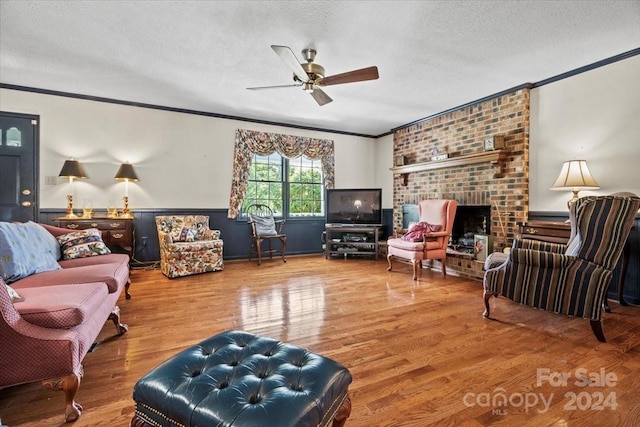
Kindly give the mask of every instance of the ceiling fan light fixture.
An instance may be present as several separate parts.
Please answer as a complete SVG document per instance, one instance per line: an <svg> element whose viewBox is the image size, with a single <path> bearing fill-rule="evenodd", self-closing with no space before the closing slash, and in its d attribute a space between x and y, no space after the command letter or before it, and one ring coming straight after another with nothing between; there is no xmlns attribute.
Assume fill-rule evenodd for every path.
<svg viewBox="0 0 640 427"><path fill-rule="evenodd" d="M267 86L246 88L253 90L261 89L278 88L294 86L302 87L304 92L309 93L320 106L322 106L333 101L321 88L326 86L357 82L377 79L379 77L377 67L373 66L365 68L337 74L326 76L324 67L314 62L315 58L317 52L313 49L309 48L302 51L303 56L307 62L300 63L298 59L291 49L287 46L275 45L270 45L273 50L285 63L293 73L293 80L294 84L286 85Z"/></svg>

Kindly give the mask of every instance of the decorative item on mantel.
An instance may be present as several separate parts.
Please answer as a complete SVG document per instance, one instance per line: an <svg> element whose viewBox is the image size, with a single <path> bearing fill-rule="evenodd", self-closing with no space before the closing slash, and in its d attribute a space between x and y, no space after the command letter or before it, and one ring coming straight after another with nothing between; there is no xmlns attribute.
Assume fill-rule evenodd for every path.
<svg viewBox="0 0 640 427"><path fill-rule="evenodd" d="M564 162L560 174L550 189L557 191L569 190L573 192L573 196L567 203L568 208L577 200L579 191L584 190L595 190L600 188L590 172L587 165L586 160L573 160Z"/></svg>
<svg viewBox="0 0 640 427"><path fill-rule="evenodd" d="M405 155L396 155L394 158L394 166L404 166L406 163L407 160Z"/></svg>
<svg viewBox="0 0 640 427"><path fill-rule="evenodd" d="M122 163L115 176L116 181L125 181L125 195L123 198L124 205L121 217L124 218L134 218L129 208L128 193L128 182L135 182L140 181L134 170L132 165L128 163Z"/></svg>
<svg viewBox="0 0 640 427"><path fill-rule="evenodd" d="M437 148L436 149L435 147L430 150L432 157L431 156L431 161L436 161L445 160L449 158L449 154L445 152L446 153L440 153Z"/></svg>
<svg viewBox="0 0 640 427"><path fill-rule="evenodd" d="M498 135L493 135L495 136L491 136L484 138L484 150L486 151L490 151L499 149L503 149L505 147L504 136Z"/></svg>
<svg viewBox="0 0 640 427"><path fill-rule="evenodd" d="M88 178L82 166L78 161L73 158L65 161L61 170L58 177L69 178L70 186L70 194L67 195L67 203L66 214L65 218L78 218L78 216L74 213L73 208L73 183L74 179Z"/></svg>

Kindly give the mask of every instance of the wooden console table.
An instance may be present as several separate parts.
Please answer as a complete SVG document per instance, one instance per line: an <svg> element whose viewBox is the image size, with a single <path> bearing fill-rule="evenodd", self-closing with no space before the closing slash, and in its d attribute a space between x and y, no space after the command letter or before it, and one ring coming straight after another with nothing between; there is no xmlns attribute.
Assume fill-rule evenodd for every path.
<svg viewBox="0 0 640 427"><path fill-rule="evenodd" d="M562 244L566 244L570 237L571 231L571 227L569 223L563 222L532 221L519 223L519 234L518 238L525 239L530 239ZM630 255L628 245L625 245L622 256L622 261L619 280L617 288L619 303L624 306L628 305L624 298L623 294L624 282L627 270ZM605 299L605 311L611 311Z"/></svg>
<svg viewBox="0 0 640 427"><path fill-rule="evenodd" d="M56 226L73 230L80 230L94 228L100 230L102 238L106 246L111 249L115 249L119 247L125 250L129 257L133 258L133 218L112 218L104 217L82 218L83 217L74 218L58 217L53 220Z"/></svg>

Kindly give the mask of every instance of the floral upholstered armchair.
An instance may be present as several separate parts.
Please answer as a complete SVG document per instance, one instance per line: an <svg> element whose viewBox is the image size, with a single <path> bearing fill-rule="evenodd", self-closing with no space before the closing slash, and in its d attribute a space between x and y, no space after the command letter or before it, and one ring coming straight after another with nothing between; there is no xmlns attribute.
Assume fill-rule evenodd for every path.
<svg viewBox="0 0 640 427"><path fill-rule="evenodd" d="M207 272L223 270L223 242L220 238L220 231L209 229L209 217L201 215L177 215L173 216L155 216L159 241L161 270L167 277L172 278Z"/></svg>

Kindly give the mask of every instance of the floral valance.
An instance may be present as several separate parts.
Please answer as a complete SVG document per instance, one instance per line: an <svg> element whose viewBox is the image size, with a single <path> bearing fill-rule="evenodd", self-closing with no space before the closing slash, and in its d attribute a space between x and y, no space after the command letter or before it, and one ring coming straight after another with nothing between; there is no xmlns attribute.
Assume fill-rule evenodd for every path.
<svg viewBox="0 0 640 427"><path fill-rule="evenodd" d="M242 204L247 185L251 163L254 153L265 156L275 152L287 158L295 158L303 155L312 160L321 160L325 188L333 188L335 178L334 173L334 144L332 140L296 136L247 130L237 128L235 138L233 174L228 214L228 218L236 218Z"/></svg>

